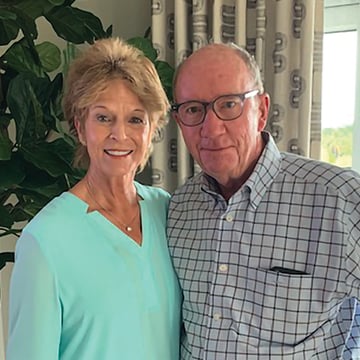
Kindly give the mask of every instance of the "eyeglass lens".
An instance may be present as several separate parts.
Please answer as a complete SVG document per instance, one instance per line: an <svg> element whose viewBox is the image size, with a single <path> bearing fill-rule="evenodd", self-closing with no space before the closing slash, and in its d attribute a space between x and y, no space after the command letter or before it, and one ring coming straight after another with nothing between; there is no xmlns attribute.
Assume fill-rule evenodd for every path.
<svg viewBox="0 0 360 360"><path fill-rule="evenodd" d="M211 105L212 109L219 118L223 120L232 120L240 116L243 108L243 102L240 96L234 95L226 95L218 98L208 104L196 101L192 101L179 105L178 112L182 122L188 125L195 125L200 124L203 120L207 111L207 106Z"/></svg>

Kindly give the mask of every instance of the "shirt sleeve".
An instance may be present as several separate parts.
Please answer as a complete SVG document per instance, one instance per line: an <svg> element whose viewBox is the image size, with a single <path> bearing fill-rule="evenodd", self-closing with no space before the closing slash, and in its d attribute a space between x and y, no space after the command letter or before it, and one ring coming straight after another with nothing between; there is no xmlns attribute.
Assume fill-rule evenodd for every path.
<svg viewBox="0 0 360 360"><path fill-rule="evenodd" d="M349 219L349 229L346 264L348 273L347 282L350 287L350 294L360 300L360 265L359 261L360 257L360 200L351 212Z"/></svg>
<svg viewBox="0 0 360 360"><path fill-rule="evenodd" d="M19 360L23 359L32 360L58 360L61 328L61 307L58 292L57 283L53 272L37 241L30 234L23 232L22 236L17 240L15 262L10 282L9 301L9 331L7 347L7 360Z"/></svg>

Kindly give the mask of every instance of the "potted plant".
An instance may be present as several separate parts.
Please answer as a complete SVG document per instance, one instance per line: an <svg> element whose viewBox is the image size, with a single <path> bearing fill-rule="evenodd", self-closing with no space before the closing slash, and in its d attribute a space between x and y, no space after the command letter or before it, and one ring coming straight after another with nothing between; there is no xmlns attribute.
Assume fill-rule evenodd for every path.
<svg viewBox="0 0 360 360"><path fill-rule="evenodd" d="M83 172L72 167L72 159L75 146L75 141L63 126L63 116L61 108L61 99L64 73L75 44L92 43L99 38L111 36L112 28L104 29L100 19L91 13L72 6L74 0L9 0L0 3L0 46L6 49L0 58L0 237L11 234L19 236L22 229L16 225L20 222L28 221L46 204L53 198L69 188L83 176ZM148 30L144 37L133 38L128 41L142 50L154 63L170 100L173 69L168 63L157 59L157 53L152 45ZM68 43L68 50L62 53L56 45L47 41L37 44L38 33L35 21L42 16L50 23L57 35ZM9 261L13 261L13 253L0 253L0 269Z"/></svg>

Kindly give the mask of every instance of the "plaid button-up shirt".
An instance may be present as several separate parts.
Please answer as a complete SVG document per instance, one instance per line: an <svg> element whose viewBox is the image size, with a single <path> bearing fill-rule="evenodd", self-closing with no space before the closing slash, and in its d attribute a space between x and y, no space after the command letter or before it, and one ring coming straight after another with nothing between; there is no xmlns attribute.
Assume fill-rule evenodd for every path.
<svg viewBox="0 0 360 360"><path fill-rule="evenodd" d="M357 301L360 297L360 176L354 172L291 154L279 152L270 135L264 133L267 144L253 173L242 187L226 202L218 192L214 181L202 173L191 179L173 195L170 205L168 223L168 233L170 249L183 291L183 318L186 334L182 343L182 359L226 360L263 359L320 359L324 360L347 359L360 359L355 353L359 338L359 327L353 325L360 320ZM354 348L352 356L348 347Z"/></svg>

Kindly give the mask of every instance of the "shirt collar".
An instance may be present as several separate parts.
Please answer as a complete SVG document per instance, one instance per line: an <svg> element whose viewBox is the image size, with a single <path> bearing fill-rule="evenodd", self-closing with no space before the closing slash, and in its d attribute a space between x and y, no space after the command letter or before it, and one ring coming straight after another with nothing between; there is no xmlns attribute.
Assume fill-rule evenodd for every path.
<svg viewBox="0 0 360 360"><path fill-rule="evenodd" d="M266 144L264 149L252 173L244 185L249 187L250 191L250 198L252 205L256 208L259 204L264 195L267 190L271 185L278 174L280 170L281 166L281 155L271 135L267 132L263 132L262 135L264 140Z"/></svg>

